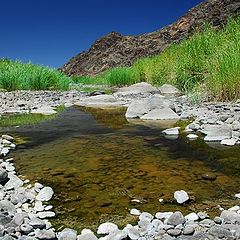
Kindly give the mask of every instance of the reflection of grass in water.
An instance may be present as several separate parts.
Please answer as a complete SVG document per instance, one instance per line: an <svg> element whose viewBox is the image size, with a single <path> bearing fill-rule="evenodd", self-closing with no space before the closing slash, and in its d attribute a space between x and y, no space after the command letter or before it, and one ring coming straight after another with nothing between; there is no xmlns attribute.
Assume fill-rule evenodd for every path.
<svg viewBox="0 0 240 240"><path fill-rule="evenodd" d="M93 116L94 118L97 122L113 129L120 129L125 126L128 122L125 117L126 108L122 107L118 108L113 108L105 109L86 107L81 107L81 110L86 112L90 112Z"/></svg>
<svg viewBox="0 0 240 240"><path fill-rule="evenodd" d="M22 114L18 114L7 116L3 116L0 120L0 127L8 127L24 125L29 125L36 124L43 121L54 119L57 115L58 114L64 110L66 108L63 106L58 106L60 107L56 107L57 114L50 115L36 114L28 114L26 113Z"/></svg>

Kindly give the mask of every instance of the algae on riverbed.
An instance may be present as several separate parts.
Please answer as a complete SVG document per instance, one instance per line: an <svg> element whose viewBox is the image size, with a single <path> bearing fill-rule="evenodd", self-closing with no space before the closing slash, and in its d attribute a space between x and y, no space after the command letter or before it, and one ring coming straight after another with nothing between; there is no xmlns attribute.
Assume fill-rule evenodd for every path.
<svg viewBox="0 0 240 240"><path fill-rule="evenodd" d="M136 219L128 213L132 207L153 213L158 211L179 210L186 213L191 211L206 210L214 215L218 210L218 205L228 206L233 205L234 200L233 196L238 190L240 179L232 173L232 166L222 165L219 150L211 148L201 140L190 142L183 136L173 140L165 139L161 132L162 128L155 128L127 123L124 117L124 111L118 113L114 110L101 110L87 109L91 112L82 111L77 108L70 108L51 121L39 124L34 127L13 129L15 132L31 139L31 144L27 143L19 146L15 163L18 172L32 180L36 180L53 187L56 193L53 203L57 214L54 224L58 229L62 225L78 229L86 227L94 228L102 222L111 220L122 226ZM182 189L190 193L191 202L184 206L179 206L173 200L173 192ZM217 176L215 181L207 180L201 176L207 173ZM115 129L116 115L122 123L121 128ZM229 155L238 154L231 149L227 151ZM164 198L163 204L159 202L159 198Z"/></svg>

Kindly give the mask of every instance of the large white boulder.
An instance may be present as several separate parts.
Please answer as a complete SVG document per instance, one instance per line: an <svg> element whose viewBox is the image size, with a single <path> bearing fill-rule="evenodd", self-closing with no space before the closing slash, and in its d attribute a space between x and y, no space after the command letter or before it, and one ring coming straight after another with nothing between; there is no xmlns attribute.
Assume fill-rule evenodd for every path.
<svg viewBox="0 0 240 240"><path fill-rule="evenodd" d="M231 127L226 124L218 125L217 125L206 124L202 126L202 133L206 134L206 137L203 139L206 141L221 141L225 139L230 139L232 136L232 131Z"/></svg>
<svg viewBox="0 0 240 240"><path fill-rule="evenodd" d="M125 116L129 119L135 118L139 118L149 120L157 120L162 119L160 120L168 119L172 119L179 118L176 113L171 110L169 106L171 105L171 102L160 95L158 94L139 100L135 100L131 102L128 108Z"/></svg>

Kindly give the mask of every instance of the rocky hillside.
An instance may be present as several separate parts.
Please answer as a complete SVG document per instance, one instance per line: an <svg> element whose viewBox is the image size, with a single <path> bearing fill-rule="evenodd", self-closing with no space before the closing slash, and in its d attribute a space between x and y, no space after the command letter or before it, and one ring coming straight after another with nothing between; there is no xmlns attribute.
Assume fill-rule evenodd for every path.
<svg viewBox="0 0 240 240"><path fill-rule="evenodd" d="M95 75L113 67L122 66L130 66L136 59L161 53L169 45L180 41L184 38L189 36L197 29L201 30L203 27L205 22L209 22L216 27L220 27L226 23L228 17L232 16L236 16L240 8L240 0L207 0L188 11L187 14L182 17L176 22L166 27L154 32L137 36L124 36L116 32L112 32L98 40L93 44L89 50L81 53L74 57L60 69L60 70L68 75Z"/></svg>

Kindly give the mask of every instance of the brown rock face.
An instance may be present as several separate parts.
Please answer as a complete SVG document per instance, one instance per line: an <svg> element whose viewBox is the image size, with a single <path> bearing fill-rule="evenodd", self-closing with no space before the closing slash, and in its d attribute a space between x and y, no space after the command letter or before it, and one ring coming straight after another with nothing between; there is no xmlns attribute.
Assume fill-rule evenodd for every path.
<svg viewBox="0 0 240 240"><path fill-rule="evenodd" d="M169 45L180 41L184 38L189 37L196 29L203 30L204 23L208 22L217 27L222 27L230 16L235 17L240 8L240 0L207 0L188 11L187 14L182 17L176 22L166 27L154 32L137 36L124 36L116 32L112 32L96 41L89 50L81 53L74 57L60 69L60 70L68 75L95 75L113 67L122 66L131 66L133 62L140 58L161 53Z"/></svg>

